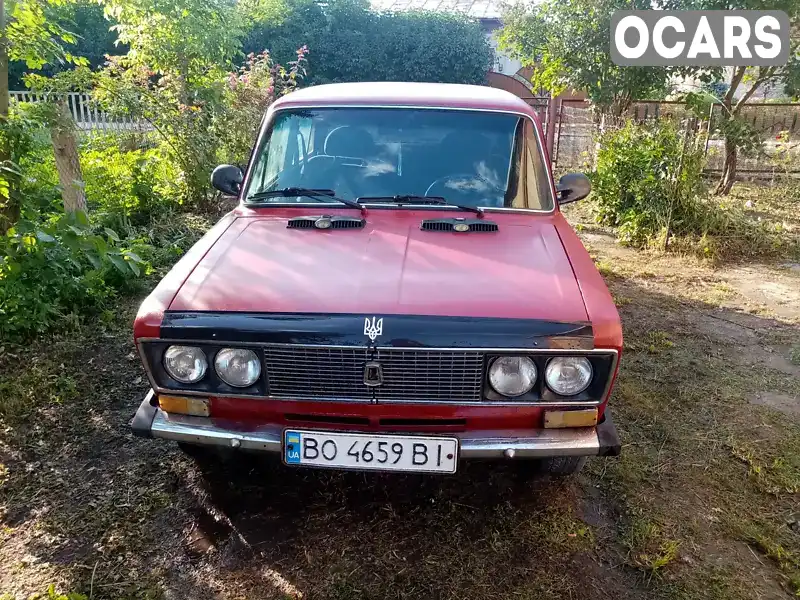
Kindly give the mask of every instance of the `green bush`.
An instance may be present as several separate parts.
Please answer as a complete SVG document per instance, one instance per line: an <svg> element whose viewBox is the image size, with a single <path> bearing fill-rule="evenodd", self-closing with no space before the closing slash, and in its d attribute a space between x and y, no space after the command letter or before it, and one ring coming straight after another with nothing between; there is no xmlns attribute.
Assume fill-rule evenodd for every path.
<svg viewBox="0 0 800 600"><path fill-rule="evenodd" d="M88 600L85 595L73 592L61 593L57 591L55 584L51 584L45 593L36 593L27 597L27 600ZM8 594L3 594L0 598L0 600L16 600L15 597Z"/></svg>
<svg viewBox="0 0 800 600"><path fill-rule="evenodd" d="M104 307L116 294L117 290L126 288L132 279L140 275L144 266L142 259L123 244L113 230L92 228L85 214L60 215L41 222L21 220L0 239L0 339L19 339L54 328L68 316L74 314L89 314Z"/></svg>
<svg viewBox="0 0 800 600"><path fill-rule="evenodd" d="M179 171L160 148L135 148L127 150L121 148L117 139L107 143L103 139L94 141L81 151L81 160L88 206L93 221L121 232L132 232L134 228L144 226L179 204L183 199Z"/></svg>
<svg viewBox="0 0 800 600"><path fill-rule="evenodd" d="M0 120L0 154L3 158L0 162L0 233L13 225L20 216L23 205L29 201L27 192L32 190L24 190L27 163L34 163L36 159L28 160L49 145L49 134L30 113L30 105L26 103L12 104L8 117ZM49 151L52 155L52 146Z"/></svg>
<svg viewBox="0 0 800 600"><path fill-rule="evenodd" d="M292 60L298 46L307 45L311 55L307 81L311 84L357 81L416 81L483 84L492 64L493 52L479 23L461 15L426 11L387 13L373 12L368 0L334 0L323 3L312 0L287 0L283 17L255 27L244 42L244 51L256 53L268 50L277 62L284 64Z"/></svg>
<svg viewBox="0 0 800 600"><path fill-rule="evenodd" d="M797 256L800 252L800 241L781 220L755 219L744 208L744 201L708 196L703 180L704 157L703 136L691 134L686 138L672 123L662 122L643 125L630 122L601 136L593 182L593 194L599 223L616 227L618 238L622 243L640 248L650 245L664 246L667 241L671 249L688 252L712 259L738 259L757 256Z"/></svg>
<svg viewBox="0 0 800 600"><path fill-rule="evenodd" d="M94 98L112 115L124 115L148 121L154 128L151 139L158 140L158 164L168 170L169 176L158 178L174 182L171 194L179 196L181 201L206 209L210 206L210 175L214 167L223 162L246 162L262 117L269 105L282 95L294 89L305 74L305 48L295 49L293 60L283 65L274 64L269 54L251 55L240 69L230 72L218 67L210 68L187 84L184 78L170 74L154 78L152 69L148 66L117 58L110 58L108 65L97 77ZM135 171L134 164L118 165L120 170ZM125 154L125 160L136 162L137 158ZM102 159L94 163L102 166ZM124 203L131 204L130 196Z"/></svg>
<svg viewBox="0 0 800 600"><path fill-rule="evenodd" d="M702 175L704 160L702 143L692 135L686 139L673 124L665 122L641 125L629 121L621 128L607 132L601 136L593 183L594 192L600 222L617 227L621 241L640 248L669 227L676 234L701 231L703 225L697 199L704 194Z"/></svg>
<svg viewBox="0 0 800 600"><path fill-rule="evenodd" d="M63 212L63 207L52 145L48 135L39 134L35 144L20 161L20 170L22 174L19 185L19 190L22 201L22 212L24 217L35 219L38 215Z"/></svg>
<svg viewBox="0 0 800 600"><path fill-rule="evenodd" d="M80 155L89 214L64 215L50 136L34 131L24 155L20 155L20 177L21 217L13 228L0 237L0 338L23 339L106 309L119 294L130 292L135 278L153 270L164 271L207 230L209 222L184 214L181 204L185 196L180 169L161 146L153 146L153 136L86 135L81 141Z"/></svg>

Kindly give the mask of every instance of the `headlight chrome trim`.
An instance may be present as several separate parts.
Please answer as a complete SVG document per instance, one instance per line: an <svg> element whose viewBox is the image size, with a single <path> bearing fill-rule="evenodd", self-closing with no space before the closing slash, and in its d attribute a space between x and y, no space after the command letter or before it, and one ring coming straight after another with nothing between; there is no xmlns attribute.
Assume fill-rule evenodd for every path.
<svg viewBox="0 0 800 600"><path fill-rule="evenodd" d="M485 354L487 362L484 372L485 389L491 389L486 379L489 359L503 355L525 355L539 362L554 356L565 355L578 355L609 360L608 374L603 377L604 385L596 397L583 400L559 396L547 389L549 398L544 397L534 400L501 398L462 403L458 406L500 406L587 407L604 405L610 396L610 392L619 365L620 351L615 348L600 348L584 349L477 346L471 349ZM225 385L223 389L207 389L200 384L193 386L184 385L179 387L165 385L159 371L164 372L160 360L155 363L151 359L161 357L157 348L172 344L185 344L188 340L177 337L143 337L136 338L136 344L151 386L155 393L178 393L197 396L210 396L232 399L253 399L272 400L267 389L267 373L262 370L262 376L252 390L238 390ZM266 345L305 347L317 347L318 344L297 344L281 343L267 344L259 342L224 339L217 340L203 340L195 343L213 356L216 350L223 347L249 347L260 354L261 348ZM437 405L441 403L422 401L394 402L390 405ZM417 351L419 347L405 346L391 346L395 350ZM453 349L446 346L432 346L425 349L433 351ZM330 345L334 347L351 348L345 345ZM540 383L543 378L538 376ZM295 401L283 399L287 402Z"/></svg>
<svg viewBox="0 0 800 600"><path fill-rule="evenodd" d="M595 374L591 361L585 356L576 355L574 356L552 357L547 360L544 371L543 378L543 382L554 394L568 398L578 395L588 389L591 384ZM570 393L565 393L556 389L554 385L550 383L549 376L551 367L558 361L564 362L570 359L579 360L584 362L588 366L589 372L588 378L583 386L576 390Z"/></svg>
<svg viewBox="0 0 800 600"><path fill-rule="evenodd" d="M164 352L162 358L162 364L167 374L178 383L189 385L195 384L203 380L208 372L209 361L205 352L201 347L189 345L174 344L167 347ZM191 352L195 353L195 368L199 368L199 374L194 377L183 378L177 375L169 363L178 356L170 356L171 351L176 351L172 354L183 352L187 353Z"/></svg>
<svg viewBox="0 0 800 600"><path fill-rule="evenodd" d="M260 379L262 371L262 367L260 358L257 353L252 350L247 348L225 347L217 351L214 360L214 370L221 381L234 388L247 388L253 385ZM220 364L221 360L230 360L234 357L227 356L238 353L245 353L248 357L248 362L252 361L255 366L254 373L248 382L234 382L225 374L223 369Z"/></svg>
<svg viewBox="0 0 800 600"><path fill-rule="evenodd" d="M530 392L537 384L539 377L538 369L535 362L527 356L521 355L506 355L496 357L491 361L486 371L486 378L489 384L495 392L507 398L518 398ZM516 393L509 393L507 390L503 392L493 380L493 370L500 362L509 359L516 359L530 371L529 376L530 381L526 388Z"/></svg>

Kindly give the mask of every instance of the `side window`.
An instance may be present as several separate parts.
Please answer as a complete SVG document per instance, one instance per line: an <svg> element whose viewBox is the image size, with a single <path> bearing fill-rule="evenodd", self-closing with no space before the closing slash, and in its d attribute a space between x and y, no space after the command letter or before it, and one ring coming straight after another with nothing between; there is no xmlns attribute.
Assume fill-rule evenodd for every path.
<svg viewBox="0 0 800 600"><path fill-rule="evenodd" d="M298 131L297 120L293 115L284 115L277 118L270 133L268 141L262 151L254 171L251 193L270 189L275 187L282 174L293 165L298 165L302 156L302 152L298 155L298 150L302 139Z"/></svg>
<svg viewBox="0 0 800 600"><path fill-rule="evenodd" d="M280 172L284 169L286 164L289 144L291 124L290 125L291 118L284 117L277 120L274 126L270 137L268 150L265 154L265 166L262 181L267 185L276 180Z"/></svg>
<svg viewBox="0 0 800 600"><path fill-rule="evenodd" d="M310 155L313 150L313 138L312 131L313 119L303 119L298 128L298 143L301 148L301 158L306 155Z"/></svg>
<svg viewBox="0 0 800 600"><path fill-rule="evenodd" d="M553 208L553 202L548 173L544 164L541 150L533 123L525 118L524 151L523 155L524 163L524 176L527 194L527 208L543 210L549 210Z"/></svg>

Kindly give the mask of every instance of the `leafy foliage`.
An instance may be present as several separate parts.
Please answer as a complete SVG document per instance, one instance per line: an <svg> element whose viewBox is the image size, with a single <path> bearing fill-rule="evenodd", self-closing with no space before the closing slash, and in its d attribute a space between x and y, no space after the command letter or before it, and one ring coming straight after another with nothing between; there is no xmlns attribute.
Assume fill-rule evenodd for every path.
<svg viewBox="0 0 800 600"><path fill-rule="evenodd" d="M64 31L76 32L67 37L67 41L62 40L63 49L74 57L82 57L91 68L97 68L104 63L106 54L120 53L126 47L114 45L117 38L116 34L110 30L112 23L105 18L102 5L87 0L81 0L48 7L49 19ZM24 88L23 77L26 72L34 71L46 76L51 76L73 66L69 63L57 60L38 67L27 65L24 61L16 60L9 65L9 80L10 90Z"/></svg>
<svg viewBox="0 0 800 600"><path fill-rule="evenodd" d="M591 101L599 107L619 115L636 99L663 97L668 90L669 69L658 67L621 67L614 64L608 51L611 17L616 10L651 9L653 4L648 0L577 0L569 2L558 0L546 0L535 4L518 3L507 5L503 16L504 26L498 37L500 47L534 70L533 84L557 94L569 88L587 92Z"/></svg>
<svg viewBox="0 0 800 600"><path fill-rule="evenodd" d="M22 107L11 111L7 118L0 121L0 232L7 230L19 216L19 208L22 203L24 194L20 189L20 183L23 173L21 163L24 157L30 153L35 144L35 135L41 124Z"/></svg>
<svg viewBox="0 0 800 600"><path fill-rule="evenodd" d="M249 54L245 64L236 71L228 74L227 85L224 89L221 106L214 123L214 132L220 142L221 162L230 162L243 165L247 162L262 118L270 104L278 97L296 88L306 72L306 63L307 47L303 46L295 51L294 59L288 62L286 67L274 64L269 52L265 51L257 55Z"/></svg>
<svg viewBox="0 0 800 600"><path fill-rule="evenodd" d="M121 291L127 291L133 279L171 262L197 238L197 231L175 218L175 207L187 201L206 204L209 171L220 161L246 159L262 114L275 98L295 87L304 74L306 49L302 47L285 67L274 63L268 53L250 56L243 67L232 71L232 60L239 51L241 31L235 28L249 15L266 12L268 1L194 3L181 0L105 2L107 13L118 19L117 32L131 50L125 57L113 58L98 76L84 67L50 77L26 75L27 85L55 97L69 90L94 88L96 98L113 114L123 113L151 122L156 133L141 137L113 138L95 136L85 139L79 153L89 212L63 216L50 129L60 127L63 108L52 102L16 106L0 130L0 142L14 151L0 165L0 193L18 203L14 216L6 221L0 241L0 336L21 339L102 310ZM37 23L49 34L54 54L60 47L54 37L61 30L44 16ZM75 40L64 33L63 40Z"/></svg>
<svg viewBox="0 0 800 600"><path fill-rule="evenodd" d="M182 188L181 198L203 202L208 188L208 175L215 165L218 140L211 130L214 116L214 107L218 104L223 92L222 73L213 79L209 76L188 86L185 80L174 74L168 74L158 77L147 65L133 64L124 58L113 58L98 78L94 96L104 109L113 115L124 115L144 120L153 125L169 158L178 165L182 174L179 183Z"/></svg>
<svg viewBox="0 0 800 600"><path fill-rule="evenodd" d="M747 213L745 203L709 197L702 178L704 163L704 136L679 130L675 125L663 121L644 125L628 122L622 128L606 132L601 138L593 182L595 206L598 222L616 227L619 241L639 248L657 244L711 259L741 259L748 256L797 256L800 251L800 241L791 232L791 219L782 219L779 214L774 221L757 219ZM779 191L776 196L788 195Z"/></svg>
<svg viewBox="0 0 800 600"><path fill-rule="evenodd" d="M787 13L791 25L789 34L790 40L789 59L785 64L762 67L750 67L740 66L734 67L730 76L730 85L724 94L717 94L717 100L722 106L721 130L726 138L725 154L722 175L714 192L724 195L729 193L736 179L737 171L737 155L740 149L746 152L753 152L753 136L750 128L740 116L743 106L760 89L767 85L777 83L783 86L787 95L796 97L800 96L800 28L796 25L800 19L800 3L795 0L772 0L766 3L762 0L661 0L665 9L683 9L706 10L720 9L765 10L781 10Z"/></svg>
<svg viewBox="0 0 800 600"><path fill-rule="evenodd" d="M116 294L115 289L122 287L130 280L141 273L143 261L136 253L122 245L116 233L109 229L98 231L91 227L84 213L58 215L45 222L21 220L0 239L0 335L4 338L18 338L49 329L70 313L85 313L102 307Z"/></svg>
<svg viewBox="0 0 800 600"><path fill-rule="evenodd" d="M0 335L21 339L36 333L62 327L84 316L101 313L119 293L129 291L136 279L150 272L152 265L157 268L172 264L199 236L199 232L184 226L185 219L175 211L181 199L180 173L177 165L165 155L162 148L144 144L140 137L96 136L87 139L81 149L90 218L82 213L73 218L63 215L55 163L47 131L30 130L28 148L20 159L20 196L24 199L21 218L6 236L0 237Z"/></svg>
<svg viewBox="0 0 800 600"><path fill-rule="evenodd" d="M427 12L378 13L372 11L368 0L333 0L324 4L313 0L287 0L285 14L278 20L258 25L252 29L244 43L245 52L258 53L267 49L279 63L291 61L298 46L307 45L313 58L307 81L312 84L355 81L419 81L481 84L491 66L493 53L479 24L462 16L452 14Z"/></svg>
<svg viewBox="0 0 800 600"><path fill-rule="evenodd" d="M609 51L610 21L615 10L649 9L658 8L671 10L754 9L785 10L793 24L800 20L800 4L795 0L776 0L765 4L763 0L659 0L578 0L570 2L559 0L545 0L540 3L513 3L505 7L504 26L499 37L500 47L533 68L533 84L558 94L568 88L587 92L591 101L604 112L622 116L632 100L663 97L669 90L672 75L691 76L706 85L723 78L722 68L680 67L673 68L651 67L620 67L612 63ZM736 177L736 159L739 150L754 151L757 145L754 131L738 116L742 107L763 85L782 81L788 94L797 96L800 91L800 31L796 26L791 29L790 58L785 65L764 67L737 66L733 70L729 86L718 88L718 101L723 109L718 127L726 140L723 172L716 191L722 194L729 193Z"/></svg>
<svg viewBox="0 0 800 600"><path fill-rule="evenodd" d="M751 123L742 119L737 119L735 115L730 113L730 108L722 105L720 110L714 113L715 117L712 122L714 127L713 133L721 136L736 146L744 155L754 155L763 149L763 134ZM707 119L713 105L720 105L721 99L711 91L705 92L690 92L683 97L687 107L700 119Z"/></svg>
<svg viewBox="0 0 800 600"><path fill-rule="evenodd" d="M40 68L51 60L84 63L84 59L65 51L61 43L74 43L77 39L75 35L60 23L58 17L58 9L66 4L66 0L18 0L10 5L10 18L5 31L8 41L8 54L10 60L22 61L30 68Z"/></svg>
<svg viewBox="0 0 800 600"><path fill-rule="evenodd" d="M81 154L81 159L86 187L85 191L93 221L120 232L133 235L137 228L147 225L154 219L158 219L180 202L180 189L175 182L181 177L175 165L164 153L162 148L121 148L116 140L93 140Z"/></svg>
<svg viewBox="0 0 800 600"><path fill-rule="evenodd" d="M166 159L176 164L181 174L177 180L182 189L179 195L183 200L202 204L206 201L210 171L221 162L245 162L254 139L255 132L266 109L277 97L294 89L304 74L306 49L302 48L295 53L295 59L285 67L273 63L269 55L250 56L242 68L234 72L213 69L188 84L186 79L171 72L155 78L155 72L147 65L134 63L128 58L113 58L97 80L95 98L112 114L125 114L151 122L161 140L161 149Z"/></svg>
<svg viewBox="0 0 800 600"><path fill-rule="evenodd" d="M696 198L703 193L702 172L704 164L702 145L693 139L685 139L672 124L662 122L639 126L629 120L621 129L608 132L601 137L597 161L597 169L593 180L594 194L599 209L598 216L602 223L619 227L619 234L622 241L635 246L644 246L653 237L669 226L676 232L691 230L697 225L698 215Z"/></svg>
<svg viewBox="0 0 800 600"><path fill-rule="evenodd" d="M112 28L117 32L119 41L130 46L128 57L130 64L147 65L157 73L178 75L182 80L182 84L187 87L195 80L203 77L207 69L229 63L239 50L241 40L245 33L243 16L234 3L224 0L104 0L106 15L117 22Z"/></svg>
<svg viewBox="0 0 800 600"><path fill-rule="evenodd" d="M9 111L9 60L23 61L29 68L39 68L51 61L69 62L79 65L85 64L85 59L74 56L63 48L62 42L75 42L75 36L53 19L53 10L66 4L67 0L19 0L8 5L8 20L4 20L3 27L0 33L0 128L5 130L8 126ZM13 156L15 152L14 137L3 132L0 136L0 233L4 232L19 218L21 201L16 191L19 176Z"/></svg>

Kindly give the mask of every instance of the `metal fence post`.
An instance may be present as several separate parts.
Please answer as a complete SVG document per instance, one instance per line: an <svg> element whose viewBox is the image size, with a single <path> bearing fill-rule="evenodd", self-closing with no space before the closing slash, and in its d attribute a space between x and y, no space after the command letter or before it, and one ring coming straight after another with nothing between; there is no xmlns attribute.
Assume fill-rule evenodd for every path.
<svg viewBox="0 0 800 600"><path fill-rule="evenodd" d="M557 96L553 99L552 95L548 100L547 109L546 132L546 143L547 153L553 163L554 149L555 131L556 115L558 114L561 103L561 98Z"/></svg>

